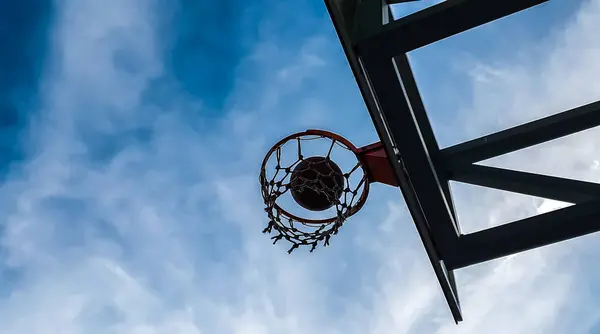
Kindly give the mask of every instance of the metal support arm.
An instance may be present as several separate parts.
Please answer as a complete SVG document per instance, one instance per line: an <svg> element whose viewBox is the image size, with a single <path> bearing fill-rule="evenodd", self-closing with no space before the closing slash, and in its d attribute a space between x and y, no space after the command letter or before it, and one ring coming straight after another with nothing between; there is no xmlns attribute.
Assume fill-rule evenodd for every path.
<svg viewBox="0 0 600 334"><path fill-rule="evenodd" d="M569 179L549 176L519 171L510 170L493 167L477 165L465 165L455 169L451 175L449 175L450 179L461 182L486 187L550 199L576 204L596 200L600 200L600 184Z"/></svg>
<svg viewBox="0 0 600 334"><path fill-rule="evenodd" d="M452 36L515 13L548 1L547 0L447 0L438 4L392 22L383 26L380 31L372 33L363 37L373 41L380 45L385 53L391 56L399 55Z"/></svg>
<svg viewBox="0 0 600 334"><path fill-rule="evenodd" d="M593 201L576 205L506 224L469 234L464 235L460 237L460 245L461 249L460 256L447 263L450 268L456 269L487 261L509 255L593 233L600 230L600 201Z"/></svg>
<svg viewBox="0 0 600 334"><path fill-rule="evenodd" d="M600 101L598 101L518 126L449 147L441 150L441 158L446 169L450 169L454 166L477 162L536 145L589 129L600 126Z"/></svg>

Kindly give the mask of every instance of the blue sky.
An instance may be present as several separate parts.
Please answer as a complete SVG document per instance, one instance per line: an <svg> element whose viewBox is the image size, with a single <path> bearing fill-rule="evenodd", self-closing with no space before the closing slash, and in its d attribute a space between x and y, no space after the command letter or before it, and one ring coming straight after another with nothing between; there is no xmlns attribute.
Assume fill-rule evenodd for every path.
<svg viewBox="0 0 600 334"><path fill-rule="evenodd" d="M594 235L461 270L457 274L466 322L454 326L398 190L375 184L366 207L345 225L328 248L288 255L284 244L273 246L261 232L266 222L257 181L260 162L271 144L290 133L313 127L339 132L360 147L377 139L322 2L310 0L209 1L75 0L0 2L0 121L1 177L0 192L0 333L247 333L599 333L600 273L595 268L598 236ZM599 0L555 1L409 54L437 135L443 146L599 99ZM497 159L489 164L599 182L600 150L595 129ZM561 207L561 203L458 185L454 187L463 230L472 231ZM397 6L398 15L415 9Z"/></svg>

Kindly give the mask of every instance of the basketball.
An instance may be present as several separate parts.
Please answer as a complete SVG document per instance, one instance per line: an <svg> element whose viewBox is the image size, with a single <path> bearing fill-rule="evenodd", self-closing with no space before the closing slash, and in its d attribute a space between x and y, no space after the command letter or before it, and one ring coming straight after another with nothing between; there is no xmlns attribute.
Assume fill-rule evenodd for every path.
<svg viewBox="0 0 600 334"><path fill-rule="evenodd" d="M308 210L315 211L323 211L331 208L342 195L344 188L344 177L342 171L330 158L316 156L302 160L293 170L290 181L292 198L302 207Z"/></svg>

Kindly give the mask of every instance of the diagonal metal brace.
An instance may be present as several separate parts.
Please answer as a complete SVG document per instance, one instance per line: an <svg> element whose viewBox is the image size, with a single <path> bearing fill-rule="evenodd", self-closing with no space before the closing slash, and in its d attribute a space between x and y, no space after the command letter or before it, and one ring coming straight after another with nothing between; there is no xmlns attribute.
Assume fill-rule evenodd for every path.
<svg viewBox="0 0 600 334"><path fill-rule="evenodd" d="M493 167L477 165L465 165L457 168L449 175L450 179L461 182L480 186L545 198L574 204L586 202L594 200L600 200L600 184L576 180L505 169Z"/></svg>

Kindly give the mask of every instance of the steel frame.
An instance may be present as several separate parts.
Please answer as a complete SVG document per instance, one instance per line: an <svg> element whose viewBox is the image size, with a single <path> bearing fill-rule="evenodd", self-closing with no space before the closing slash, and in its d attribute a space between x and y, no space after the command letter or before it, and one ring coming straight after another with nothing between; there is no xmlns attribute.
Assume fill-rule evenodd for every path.
<svg viewBox="0 0 600 334"><path fill-rule="evenodd" d="M411 214L426 249L456 322L461 321L462 317L453 275L453 270L538 247L600 231L600 184L477 165L478 162L595 127L600 125L600 101L443 149L439 148L418 90L407 56L410 51L548 1L544 0L449 0L397 20L392 17L389 4L408 1L362 0L325 0L365 102L374 122ZM566 208L473 233L461 234L449 187L450 180L492 188L557 200L576 204ZM343 13L341 23L339 15L334 13Z"/></svg>

